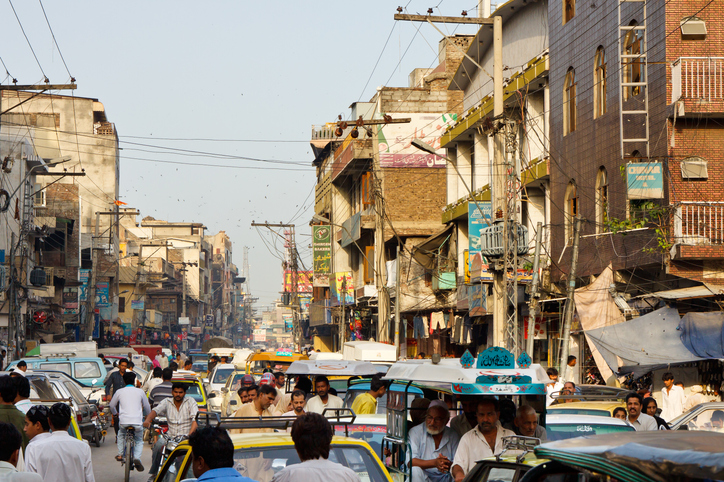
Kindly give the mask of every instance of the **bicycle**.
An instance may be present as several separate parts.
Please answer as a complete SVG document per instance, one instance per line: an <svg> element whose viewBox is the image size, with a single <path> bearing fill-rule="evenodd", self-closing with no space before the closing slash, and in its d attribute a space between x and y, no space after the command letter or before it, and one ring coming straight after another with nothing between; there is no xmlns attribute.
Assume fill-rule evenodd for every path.
<svg viewBox="0 0 724 482"><path fill-rule="evenodd" d="M129 426L125 428L125 433L124 454L121 460L121 464L125 465L124 476L124 481L129 482L130 475L130 471L135 468L139 471L143 470L142 466L135 466L133 457L135 445L135 430L133 426Z"/></svg>

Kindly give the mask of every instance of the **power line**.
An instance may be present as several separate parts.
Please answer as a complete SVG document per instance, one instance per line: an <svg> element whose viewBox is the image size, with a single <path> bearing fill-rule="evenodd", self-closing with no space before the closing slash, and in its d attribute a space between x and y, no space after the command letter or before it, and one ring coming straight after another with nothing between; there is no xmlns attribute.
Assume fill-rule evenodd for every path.
<svg viewBox="0 0 724 482"><path fill-rule="evenodd" d="M19 25L29 47L35 59L37 64L41 71L46 82L48 81L47 75L45 73L33 48L26 33L12 2L12 0L8 0Z"/></svg>

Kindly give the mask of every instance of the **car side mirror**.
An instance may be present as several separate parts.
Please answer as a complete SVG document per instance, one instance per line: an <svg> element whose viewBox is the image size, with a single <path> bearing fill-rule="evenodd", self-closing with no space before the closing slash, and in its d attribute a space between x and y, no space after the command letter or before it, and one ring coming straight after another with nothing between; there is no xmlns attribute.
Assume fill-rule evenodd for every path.
<svg viewBox="0 0 724 482"><path fill-rule="evenodd" d="M202 381L204 384L208 384L209 383L209 379L207 378L203 378Z"/></svg>
<svg viewBox="0 0 724 482"><path fill-rule="evenodd" d="M217 394L213 392L208 395L208 397L209 399L214 398L218 395Z"/></svg>
<svg viewBox="0 0 724 482"><path fill-rule="evenodd" d="M221 390L222 393L228 393L228 388L226 387L222 387Z"/></svg>

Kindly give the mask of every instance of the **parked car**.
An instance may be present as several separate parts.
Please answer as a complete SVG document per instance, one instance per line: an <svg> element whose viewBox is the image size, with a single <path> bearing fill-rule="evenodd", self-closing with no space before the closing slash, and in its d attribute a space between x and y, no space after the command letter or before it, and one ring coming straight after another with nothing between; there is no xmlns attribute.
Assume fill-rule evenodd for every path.
<svg viewBox="0 0 724 482"><path fill-rule="evenodd" d="M41 376L46 378L52 388L55 398L62 399L71 405L76 415L77 422L81 435L84 439L91 440L95 434L95 429L92 418L97 407L93 406L88 402L79 389L75 381L62 372L54 371L38 371L27 376L31 380L35 377Z"/></svg>
<svg viewBox="0 0 724 482"><path fill-rule="evenodd" d="M672 430L690 430L703 431L724 432L724 402L708 402L694 406L688 411L672 420L669 425Z"/></svg>
<svg viewBox="0 0 724 482"><path fill-rule="evenodd" d="M27 363L28 370L49 370L60 371L75 378L85 385L98 386L103 386L104 381L107 371L103 363L100 358L60 357L27 357L22 359ZM16 360L9 364L8 368L15 367L20 360Z"/></svg>

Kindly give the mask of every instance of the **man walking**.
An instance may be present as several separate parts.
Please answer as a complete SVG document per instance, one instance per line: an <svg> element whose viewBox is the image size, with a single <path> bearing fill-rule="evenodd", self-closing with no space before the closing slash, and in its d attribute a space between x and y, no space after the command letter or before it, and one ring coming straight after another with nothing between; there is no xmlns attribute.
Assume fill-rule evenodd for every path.
<svg viewBox="0 0 724 482"><path fill-rule="evenodd" d="M576 376L576 372L575 367L577 363L577 357L572 355L568 357L567 364L564 375L564 382L570 381L577 385L578 382L578 377Z"/></svg>
<svg viewBox="0 0 724 482"><path fill-rule="evenodd" d="M345 405L341 398L329 393L330 385L327 377L323 375L315 377L315 388L317 395L311 398L307 403L307 411L322 414L326 408L334 409L341 409Z"/></svg>
<svg viewBox="0 0 724 482"><path fill-rule="evenodd" d="M293 442L301 463L287 466L274 475L271 482L294 482L298 481L313 482L333 481L338 482L359 482L360 478L352 469L329 460L333 430L331 425L326 418L316 413L308 413L299 417L294 421L291 434Z"/></svg>
<svg viewBox="0 0 724 482"><path fill-rule="evenodd" d="M450 417L448 408L443 402L436 400L430 404L425 419L425 423L413 427L408 434L411 447L412 481L450 482L454 481L450 472L453 458L458 447L460 437L454 429L446 426Z"/></svg>
<svg viewBox="0 0 724 482"><path fill-rule="evenodd" d="M465 476L475 465L478 460L496 455L503 451L503 445L502 438L516 435L515 433L502 427L499 421L500 413L498 399L488 398L479 401L476 410L478 424L461 438L454 458L451 472L456 482L462 481Z"/></svg>
<svg viewBox="0 0 724 482"><path fill-rule="evenodd" d="M644 413L642 413L643 403L641 395L636 392L631 392L626 395L625 400L628 414L627 419L634 427L636 431L653 431L658 430L658 424L654 418Z"/></svg>
<svg viewBox="0 0 724 482"><path fill-rule="evenodd" d="M664 385L661 390L662 396L662 409L661 416L667 423L683 413L685 401L685 397L684 390L680 387L674 384L674 376L670 371L663 374L662 378Z"/></svg>
<svg viewBox="0 0 724 482"><path fill-rule="evenodd" d="M0 481L9 482L42 482L43 479L37 474L24 472L19 472L16 467L21 453L22 436L12 424L0 422Z"/></svg>
<svg viewBox="0 0 724 482"><path fill-rule="evenodd" d="M149 414L143 424L144 428L150 428L153 421L157 416L166 417L169 429L168 434L171 438L182 435L190 435L197 429L197 424L195 419L198 412L198 406L195 400L191 397L186 395L188 385L183 383L172 383L172 397L163 399ZM164 446L164 441L160 436L153 448L152 459L152 465L149 472L151 481L154 478L159 468L161 456Z"/></svg>
<svg viewBox="0 0 724 482"><path fill-rule="evenodd" d="M127 371L124 375L124 381L127 385L115 393L110 403L110 409L113 415L118 415L119 419L120 436L117 438L118 454L115 460L123 462L126 434L126 429L133 426L135 446L134 444L133 464L137 471L141 472L145 469L142 464L141 459L143 448L143 417L151 412L150 406L143 390L135 387L136 376L133 372Z"/></svg>
<svg viewBox="0 0 724 482"><path fill-rule="evenodd" d="M377 409L377 399L384 395L386 390L386 386L379 375L374 375L370 382L370 390L367 392L357 396L352 404L351 408L356 415L371 414L375 414Z"/></svg>
<svg viewBox="0 0 724 482"><path fill-rule="evenodd" d="M92 464L90 447L86 441L82 441L70 436L67 431L70 424L71 410L69 406L63 403L56 403L50 409L48 413L49 428L53 431L50 436L28 446L26 453L26 471L39 474L45 482L59 482L76 481L95 482Z"/></svg>
<svg viewBox="0 0 724 482"><path fill-rule="evenodd" d="M111 371L108 375L105 381L105 393L108 398L117 391L126 386L122 376L126 373L128 365L128 360L124 358L117 363L117 371ZM113 415L113 425L116 436L116 440L118 440L118 434L119 430L118 425L118 417Z"/></svg>
<svg viewBox="0 0 724 482"><path fill-rule="evenodd" d="M27 445L28 439L24 432L25 417L24 413L17 409L14 404L17 394L17 388L12 377L8 376L0 376L0 422L5 422L14 425L22 435L23 443L23 450Z"/></svg>

